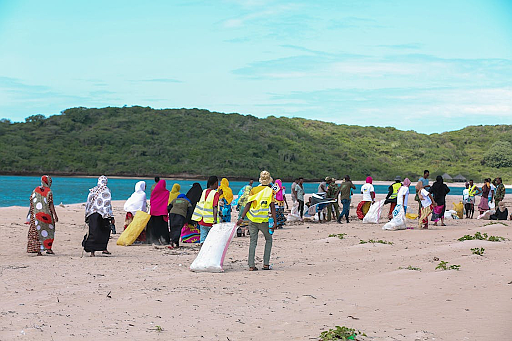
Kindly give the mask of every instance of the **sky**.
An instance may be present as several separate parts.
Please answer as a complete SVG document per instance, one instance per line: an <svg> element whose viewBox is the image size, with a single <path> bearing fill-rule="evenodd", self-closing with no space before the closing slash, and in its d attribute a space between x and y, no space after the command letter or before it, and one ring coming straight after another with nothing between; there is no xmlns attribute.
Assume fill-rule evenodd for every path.
<svg viewBox="0 0 512 341"><path fill-rule="evenodd" d="M0 117L19 122L34 114L54 115L69 107L146 106L157 108L200 108L219 112L249 114L259 117L275 116L300 117L343 124L367 126L388 126L425 133L438 133L481 124L512 124L512 0L392 1L298 0L282 1L260 0L154 0L150 1L112 0L45 0L0 0Z"/></svg>

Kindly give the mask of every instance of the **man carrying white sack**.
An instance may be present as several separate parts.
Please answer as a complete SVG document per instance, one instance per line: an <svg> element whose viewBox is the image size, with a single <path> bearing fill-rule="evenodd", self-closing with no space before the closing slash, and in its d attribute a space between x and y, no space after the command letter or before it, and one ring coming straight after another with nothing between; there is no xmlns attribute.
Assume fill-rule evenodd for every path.
<svg viewBox="0 0 512 341"><path fill-rule="evenodd" d="M262 232L266 240L264 252L264 261L263 270L270 270L270 259L272 244L272 235L269 230L269 210L275 223L277 220L274 202L275 194L271 187L273 180L268 171L261 171L259 180L260 185L252 189L244 210L236 225L240 225L246 215L249 220L250 243L248 261L249 271L257 271L258 269L255 265L255 252L257 244L259 230Z"/></svg>

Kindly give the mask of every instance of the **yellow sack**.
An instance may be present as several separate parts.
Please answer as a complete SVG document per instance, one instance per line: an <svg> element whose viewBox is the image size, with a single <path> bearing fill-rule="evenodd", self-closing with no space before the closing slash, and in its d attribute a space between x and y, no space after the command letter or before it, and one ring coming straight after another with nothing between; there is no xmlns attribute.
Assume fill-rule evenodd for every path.
<svg viewBox="0 0 512 341"><path fill-rule="evenodd" d="M140 234L146 226L151 216L151 215L145 212L141 211L137 211L132 221L122 233L118 239L116 244L122 246L126 246L130 245L138 238Z"/></svg>
<svg viewBox="0 0 512 341"><path fill-rule="evenodd" d="M418 218L418 214L408 213L406 213L406 218L413 220L417 219Z"/></svg>
<svg viewBox="0 0 512 341"><path fill-rule="evenodd" d="M454 209L457 213L457 216L460 218L458 219L463 219L464 206L462 202L458 202L460 203L453 203Z"/></svg>

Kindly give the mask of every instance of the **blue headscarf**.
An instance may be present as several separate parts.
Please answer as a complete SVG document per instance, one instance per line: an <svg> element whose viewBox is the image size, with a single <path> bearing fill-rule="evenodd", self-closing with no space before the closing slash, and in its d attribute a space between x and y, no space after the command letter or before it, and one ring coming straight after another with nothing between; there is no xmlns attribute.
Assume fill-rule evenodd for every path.
<svg viewBox="0 0 512 341"><path fill-rule="evenodd" d="M179 194L177 198L180 198L185 199L190 202L191 202L188 197L184 194Z"/></svg>

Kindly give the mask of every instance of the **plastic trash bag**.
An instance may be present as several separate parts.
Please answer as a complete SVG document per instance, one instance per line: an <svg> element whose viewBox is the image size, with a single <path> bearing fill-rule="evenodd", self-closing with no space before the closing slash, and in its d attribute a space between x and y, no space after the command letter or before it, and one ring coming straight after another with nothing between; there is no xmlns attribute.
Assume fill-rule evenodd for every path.
<svg viewBox="0 0 512 341"><path fill-rule="evenodd" d="M236 223L220 223L218 224L214 224L207 236L203 244L197 257L190 266L190 270L196 272L223 272L223 264L226 253L230 243L234 236L236 231Z"/></svg>
<svg viewBox="0 0 512 341"><path fill-rule="evenodd" d="M122 233L115 244L122 246L127 246L132 244L139 236L146 226L151 217L151 215L145 212L141 211L137 211L132 221Z"/></svg>
<svg viewBox="0 0 512 341"><path fill-rule="evenodd" d="M295 204L294 202L292 209L291 208L291 213L287 215L287 222L290 222L297 221L301 220L298 208L299 208L299 204L297 201Z"/></svg>
<svg viewBox="0 0 512 341"><path fill-rule="evenodd" d="M406 222L405 213L402 205L396 205L392 213L393 214L393 218L381 228L384 230L401 230L406 229Z"/></svg>
<svg viewBox="0 0 512 341"><path fill-rule="evenodd" d="M406 218L413 220L418 219L418 214L410 213L406 213Z"/></svg>
<svg viewBox="0 0 512 341"><path fill-rule="evenodd" d="M463 217L464 208L464 204L461 202L457 203L453 203L454 209L456 212L459 219L462 219Z"/></svg>
<svg viewBox="0 0 512 341"><path fill-rule="evenodd" d="M379 223L382 207L384 204L384 200L380 200L371 205L367 213L363 219L363 223L371 223L375 224Z"/></svg>

